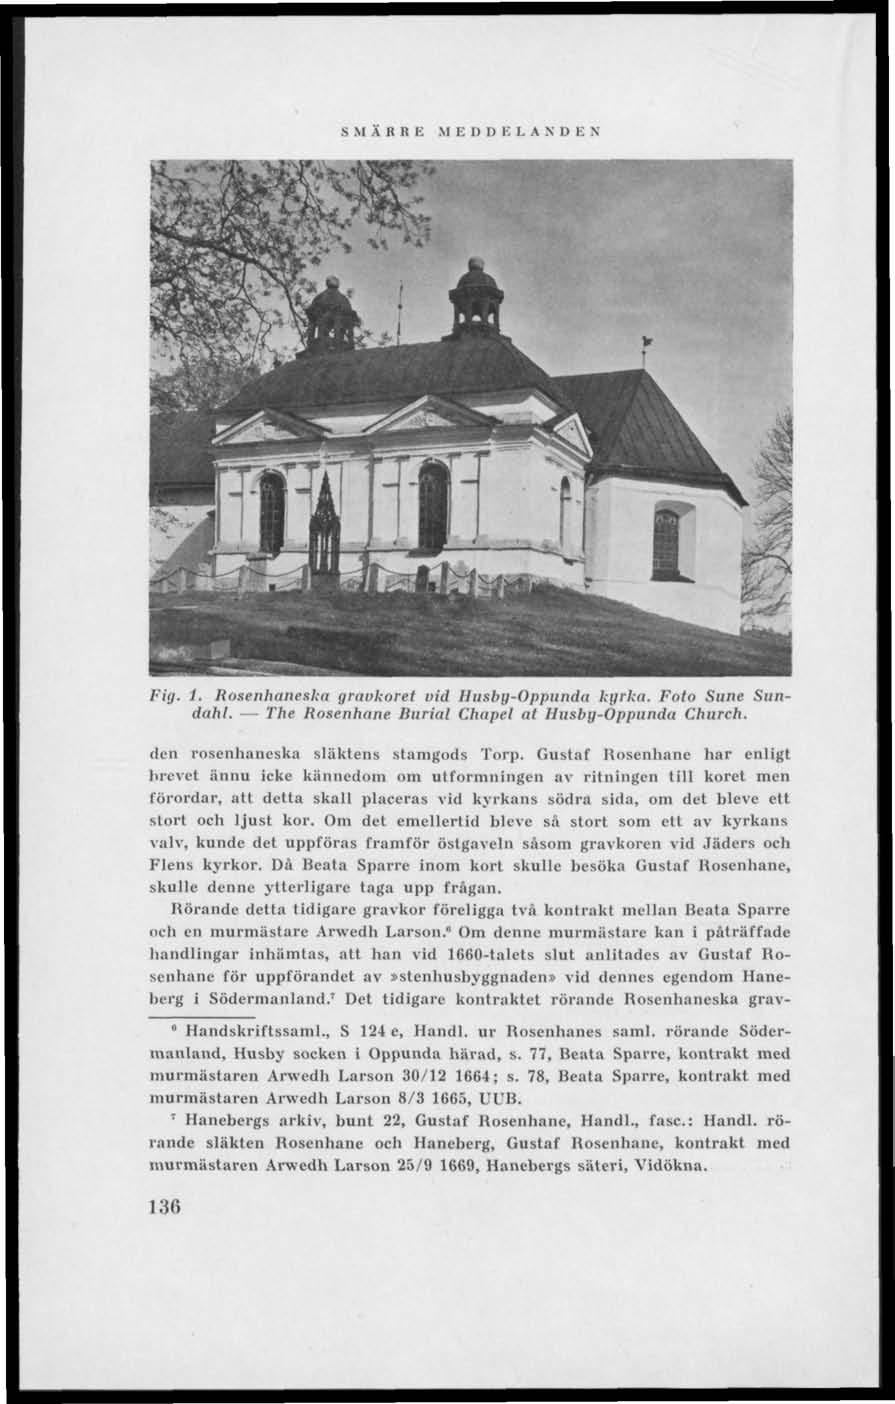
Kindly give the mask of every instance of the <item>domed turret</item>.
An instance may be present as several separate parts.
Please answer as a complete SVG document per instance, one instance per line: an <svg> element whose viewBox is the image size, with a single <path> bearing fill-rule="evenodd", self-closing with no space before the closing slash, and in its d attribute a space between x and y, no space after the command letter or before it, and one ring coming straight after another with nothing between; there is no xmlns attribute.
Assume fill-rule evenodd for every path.
<svg viewBox="0 0 895 1404"><path fill-rule="evenodd" d="M326 289L315 297L307 310L308 324L308 351L315 353L330 351L354 350L354 328L359 324L360 318L352 308L349 299L339 289L340 283L338 277L331 275L326 278Z"/></svg>
<svg viewBox="0 0 895 1404"><path fill-rule="evenodd" d="M459 278L457 286L449 292L449 298L454 308L454 322L451 338L470 332L480 334L500 335L499 311L504 295L491 275L484 271L484 260L479 257L471 257L468 263L468 271Z"/></svg>

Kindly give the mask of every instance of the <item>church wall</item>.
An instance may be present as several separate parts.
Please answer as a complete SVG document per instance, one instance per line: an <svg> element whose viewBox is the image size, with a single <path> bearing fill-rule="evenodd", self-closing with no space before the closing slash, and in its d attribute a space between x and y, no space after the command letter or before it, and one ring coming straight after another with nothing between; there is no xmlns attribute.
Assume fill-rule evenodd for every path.
<svg viewBox="0 0 895 1404"><path fill-rule="evenodd" d="M526 438L502 444L489 440L461 447L433 444L424 453L417 450L405 455L377 453L374 501L374 530L369 554L372 561L397 574L413 573L424 564L435 580L443 561L462 572L474 569L487 576L529 574L575 588L584 588L581 559L563 560L558 541L559 493L562 476L573 477L573 470L546 459L541 447ZM428 458L444 463L449 473L448 537L443 551L421 555L418 549L419 471ZM580 542L583 473L573 487L572 531Z"/></svg>
<svg viewBox="0 0 895 1404"><path fill-rule="evenodd" d="M450 483L449 542L474 542L485 530L482 520L482 509L485 497L484 484L490 471L489 463L490 454L486 449L479 452L469 450L449 455Z"/></svg>
<svg viewBox="0 0 895 1404"><path fill-rule="evenodd" d="M330 479L333 490L336 509L341 519L341 539L344 551L355 547L359 550L368 540L370 522L369 502L370 498L370 473L368 457L362 460L346 455L339 467L337 476L338 486L331 473Z"/></svg>
<svg viewBox="0 0 895 1404"><path fill-rule="evenodd" d="M400 520L400 490L401 464L394 458L377 456L374 466L374 483L372 537L373 542L397 544Z"/></svg>
<svg viewBox="0 0 895 1404"><path fill-rule="evenodd" d="M372 465L373 497L371 514L369 502L370 480L369 456L349 464L356 501L360 505L361 483L368 495L367 512L372 519L362 530L359 512L356 521L357 535L354 530L348 536L343 520L343 539L385 547L394 547L408 550L416 547L418 538L418 516L419 510L418 483L419 471L428 455L447 465L449 459L442 451L427 455L404 446L390 450L376 446Z"/></svg>
<svg viewBox="0 0 895 1404"><path fill-rule="evenodd" d="M217 545L230 544L237 548L242 540L243 482L243 470L235 466L219 470L217 487L219 515L217 535Z"/></svg>
<svg viewBox="0 0 895 1404"><path fill-rule="evenodd" d="M676 485L610 478L601 480L588 489L588 538L585 569L587 590L662 615L735 634L740 630L740 561L742 528L741 511L725 492ZM653 580L653 533L655 512L668 507L679 516L679 570L691 580Z"/></svg>
<svg viewBox="0 0 895 1404"><path fill-rule="evenodd" d="M368 489L365 477L358 489L346 498L342 461L278 456L235 461L218 460L216 493L219 518L216 549L221 554L233 556L258 551L260 539L260 480L265 473L272 472L282 477L284 484L284 551L307 550L309 539L309 522L320 492L324 471L328 471L337 512L345 518L362 540L366 539Z"/></svg>
<svg viewBox="0 0 895 1404"><path fill-rule="evenodd" d="M562 480L567 478L571 487L566 543L568 558L581 561L583 533L583 471L578 465L547 454L538 442L525 441L504 446L497 445L483 462L480 521L480 536L495 544L510 541L552 550L562 556L560 537L560 506ZM581 584L579 569L577 584Z"/></svg>
<svg viewBox="0 0 895 1404"><path fill-rule="evenodd" d="M527 443L512 443L508 445L495 445L493 450L483 462L480 525L480 535L487 540L529 540L530 461Z"/></svg>
<svg viewBox="0 0 895 1404"><path fill-rule="evenodd" d="M535 550L559 558L546 572L583 588L583 571L567 571L562 558L581 561L583 469L574 452L562 442L517 425L496 430L490 425L464 432L456 425L447 425L445 434L404 429L365 438L348 435L305 447L299 442L264 442L270 426L253 426L243 442L221 450L216 461L219 532L215 552L233 566L236 557L258 552L260 544L260 482L266 471L281 475L285 486L284 555L308 551L310 518L317 501L324 471L328 471L335 507L341 521L342 552L357 555L364 550L417 552L419 541L419 473L428 458L444 464L448 474L447 549ZM567 505L565 543L559 541L561 483L565 476L573 487ZM543 407L540 397L521 392L514 399ZM502 408L515 395L503 395Z"/></svg>
<svg viewBox="0 0 895 1404"><path fill-rule="evenodd" d="M303 463L270 461L263 464L252 476L252 492L250 496L246 519L246 539L254 546L258 546L260 530L260 496L256 487L264 471L278 472L283 479L285 487L284 504L284 546L307 542L307 529L310 494L307 468Z"/></svg>
<svg viewBox="0 0 895 1404"><path fill-rule="evenodd" d="M498 392L474 392L452 397L458 403L464 404L483 414L490 415L504 423L543 423L555 417L557 406L539 392L526 390L514 391L503 390Z"/></svg>
<svg viewBox="0 0 895 1404"><path fill-rule="evenodd" d="M260 483L265 472L277 472L285 482L284 547L277 557L258 565L270 581L295 573L308 562L309 524L327 471L341 530L341 571L346 576L359 571L369 558L398 575L412 576L422 563L434 573L445 560L461 573L472 568L487 576L524 574L619 599L655 613L732 632L739 631L741 512L725 492L622 478L604 478L585 491L581 456L555 436L519 425L461 431L457 425L436 433L430 428L308 442L242 444L221 453L217 461L215 575L229 578L240 564L258 554L260 543ZM438 555L419 554L419 473L429 458L444 463L449 475L447 542ZM686 579L652 580L654 518L657 508L670 508L678 518L678 569Z"/></svg>
<svg viewBox="0 0 895 1404"><path fill-rule="evenodd" d="M564 559L582 562L584 548L583 533L584 509L584 472L560 461L548 460L541 478L538 499L542 510L541 527L545 539L559 549ZM569 494L563 505L563 482L568 484Z"/></svg>

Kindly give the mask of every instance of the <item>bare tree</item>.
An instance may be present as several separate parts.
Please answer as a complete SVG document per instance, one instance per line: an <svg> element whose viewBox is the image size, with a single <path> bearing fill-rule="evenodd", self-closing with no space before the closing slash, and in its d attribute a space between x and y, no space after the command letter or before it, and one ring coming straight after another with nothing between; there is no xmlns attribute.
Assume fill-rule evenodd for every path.
<svg viewBox="0 0 895 1404"><path fill-rule="evenodd" d="M419 182L434 168L409 161L370 161L336 164L319 161L232 161L160 162L153 165L151 196L151 328L156 354L165 361L193 365L202 362L249 367L264 362L273 332L289 326L300 344L305 340L306 322L303 308L318 290L313 272L334 249L350 252L349 236L358 228L372 248L385 249L389 235L420 248L429 237L430 220L420 208Z"/></svg>
<svg viewBox="0 0 895 1404"><path fill-rule="evenodd" d="M789 608L791 593L793 517L792 478L793 454L793 419L791 407L778 414L772 427L766 436L753 466L755 482L752 532L744 545L742 569L742 596L746 617L776 619Z"/></svg>

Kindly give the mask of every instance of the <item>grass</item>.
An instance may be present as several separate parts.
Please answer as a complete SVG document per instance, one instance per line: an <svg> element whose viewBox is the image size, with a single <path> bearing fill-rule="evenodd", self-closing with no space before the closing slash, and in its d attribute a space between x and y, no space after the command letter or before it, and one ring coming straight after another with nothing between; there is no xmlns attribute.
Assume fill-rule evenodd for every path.
<svg viewBox="0 0 895 1404"><path fill-rule="evenodd" d="M218 672L235 667L241 671L290 671L398 676L660 676L789 675L791 668L790 638L765 634L737 637L670 620L610 600L546 586L528 595L500 601L458 596L395 594L386 596L345 593L309 595L293 592L242 596L220 593L151 596L150 603L150 645L206 644L223 638L230 641L231 664L151 664L152 672Z"/></svg>

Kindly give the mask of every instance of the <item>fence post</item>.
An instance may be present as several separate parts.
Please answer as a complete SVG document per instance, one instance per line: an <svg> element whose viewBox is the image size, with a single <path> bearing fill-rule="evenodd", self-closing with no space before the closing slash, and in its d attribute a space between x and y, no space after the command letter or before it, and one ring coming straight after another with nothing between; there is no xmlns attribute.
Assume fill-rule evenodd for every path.
<svg viewBox="0 0 895 1404"><path fill-rule="evenodd" d="M382 566L377 562L370 562L368 573L367 588L369 593L379 593L381 588L380 579Z"/></svg>
<svg viewBox="0 0 895 1404"><path fill-rule="evenodd" d="M448 595L449 574L450 568L448 561L442 561L440 568L440 572L439 593L443 595Z"/></svg>
<svg viewBox="0 0 895 1404"><path fill-rule="evenodd" d="M306 563L300 568L300 588L302 592L310 592L312 589L312 575L310 565Z"/></svg>
<svg viewBox="0 0 895 1404"><path fill-rule="evenodd" d="M251 568L245 563L239 567L238 580L238 592L242 594L252 589L252 577Z"/></svg>
<svg viewBox="0 0 895 1404"><path fill-rule="evenodd" d="M468 573L467 584L467 594L472 597L477 597L478 593L478 572L475 567Z"/></svg>
<svg viewBox="0 0 895 1404"><path fill-rule="evenodd" d="M503 574L499 574L495 579L494 584L494 594L499 599L504 599L505 593L505 579Z"/></svg>
<svg viewBox="0 0 895 1404"><path fill-rule="evenodd" d="M184 593L188 588L188 573L185 567L181 567L177 569L176 578L176 588L178 593Z"/></svg>

